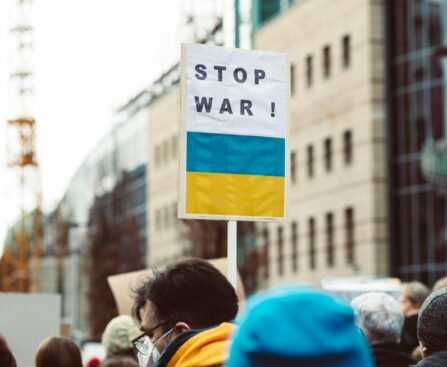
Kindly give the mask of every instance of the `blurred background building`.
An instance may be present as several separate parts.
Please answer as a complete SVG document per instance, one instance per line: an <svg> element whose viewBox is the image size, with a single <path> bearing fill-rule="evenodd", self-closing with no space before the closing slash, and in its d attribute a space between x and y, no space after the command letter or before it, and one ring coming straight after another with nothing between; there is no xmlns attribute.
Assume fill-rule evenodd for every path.
<svg viewBox="0 0 447 367"><path fill-rule="evenodd" d="M447 150L446 78L447 34L447 3L443 1L400 1L386 2L387 28L387 61L388 65L387 106L388 115L387 134L388 146L390 227L391 273L405 280L418 279L430 284L447 273L447 208L446 204Z"/></svg>
<svg viewBox="0 0 447 367"><path fill-rule="evenodd" d="M447 6L445 1L429 0L237 0L233 2L202 0L183 2L181 29L184 41L224 46L253 48L288 53L290 62L290 158L289 219L284 224L256 223L246 226L240 222L238 262L250 290L269 287L281 282L302 281L318 284L327 276L395 276L405 280L421 280L429 285L447 273L447 153L445 100L447 41ZM102 320L92 320L91 315L98 315L95 307L105 308L104 302L113 302L105 287L105 276L150 266L161 266L187 255L214 257L225 255L226 226L225 222L183 221L177 218L180 116L179 64L174 64L146 89L133 96L117 113L113 129L84 160L54 211L43 216L45 232L40 268L41 290L64 294L63 316L86 337L97 338L108 312ZM203 245L213 248L204 252Z"/></svg>
<svg viewBox="0 0 447 367"><path fill-rule="evenodd" d="M373 275L383 276L389 273L387 254L386 148L385 125L385 33L383 25L384 8L381 1L356 1L344 0L333 2L315 0L300 3L265 23L255 34L255 45L258 49L288 52L291 68L290 126L290 170L289 221L283 225L271 224L260 227L261 238L268 253L265 276L267 286L283 281L301 280L318 284L325 276Z"/></svg>
<svg viewBox="0 0 447 367"><path fill-rule="evenodd" d="M145 268L147 246L146 209L147 172L145 163L147 159L147 130L148 116L147 111L148 93L144 90L116 112L116 125L86 157L71 180L64 196L53 212L48 215L42 252L41 265L41 292L57 292L62 294L62 316L73 330L82 331L84 336L91 336L92 304L98 304L100 298L108 298L98 292L97 299L90 299L91 289L99 286L94 276L100 276L99 285L107 288L105 276ZM112 267L106 267L114 256L119 261L112 261ZM107 299L113 304L113 299Z"/></svg>

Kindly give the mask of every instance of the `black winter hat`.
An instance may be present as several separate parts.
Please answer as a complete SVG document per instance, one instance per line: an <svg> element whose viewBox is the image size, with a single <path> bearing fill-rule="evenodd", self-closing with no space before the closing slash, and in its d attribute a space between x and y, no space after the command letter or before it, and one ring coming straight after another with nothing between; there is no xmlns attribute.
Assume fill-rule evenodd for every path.
<svg viewBox="0 0 447 367"><path fill-rule="evenodd" d="M435 352L447 350L447 288L443 288L431 293L424 302L419 312L418 327L418 337L421 343L431 352Z"/></svg>

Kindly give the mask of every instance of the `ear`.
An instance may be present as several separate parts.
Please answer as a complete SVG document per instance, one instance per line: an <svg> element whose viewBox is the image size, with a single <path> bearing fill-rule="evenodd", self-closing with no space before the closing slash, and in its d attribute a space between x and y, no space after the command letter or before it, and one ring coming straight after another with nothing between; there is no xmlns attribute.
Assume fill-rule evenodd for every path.
<svg viewBox="0 0 447 367"><path fill-rule="evenodd" d="M184 322L177 322L175 325L175 330L178 334L191 330L191 329L190 325Z"/></svg>

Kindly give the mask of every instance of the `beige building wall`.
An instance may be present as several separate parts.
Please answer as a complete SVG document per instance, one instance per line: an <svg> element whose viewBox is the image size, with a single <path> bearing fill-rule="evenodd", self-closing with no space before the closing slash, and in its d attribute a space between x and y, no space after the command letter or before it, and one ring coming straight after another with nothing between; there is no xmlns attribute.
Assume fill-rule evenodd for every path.
<svg viewBox="0 0 447 367"><path fill-rule="evenodd" d="M150 122L149 135L148 186L148 239L149 243L148 260L149 266L167 264L182 256L185 242L182 236L181 223L177 218L178 182L179 163L178 156L178 151L180 124L180 90L178 85L154 101L151 105L149 115Z"/></svg>
<svg viewBox="0 0 447 367"><path fill-rule="evenodd" d="M264 288L285 281L301 281L317 283L325 276L352 275L387 275L387 220L386 197L384 70L383 4L381 0L307 0L299 3L258 30L255 39L256 49L286 52L294 69L293 77L294 91L290 101L290 132L289 147L296 157L295 171L296 176L290 186L289 197L290 202L289 221L283 224L258 224L260 235L268 228L268 267L262 276ZM180 123L180 90L177 86L150 105L150 118L148 178L149 264L164 264L181 257L187 242L182 235L182 226L176 216L178 184L178 147ZM352 210L353 220L354 259L350 263L347 258L347 238L346 209ZM327 260L327 238L326 215L332 213L333 226L334 264L330 266ZM315 267L311 269L309 251L309 218L315 219ZM346 130L352 133L352 163L345 163L343 138ZM325 170L324 139L332 139L332 167L330 171ZM326 45L330 47L330 74L326 79L323 74L323 49ZM347 35L350 40L350 64L344 67L342 40ZM313 178L307 175L307 147L312 145L314 153ZM293 266L292 228L295 224L297 229L297 270ZM312 56L312 86L306 84L306 57ZM281 254L278 243L279 227L283 237ZM259 246L266 243L264 236L259 235ZM283 259L281 273L279 257Z"/></svg>
<svg viewBox="0 0 447 367"><path fill-rule="evenodd" d="M296 162L295 169L296 177L290 186L290 219L285 225L268 224L268 265L265 287L285 281L301 281L317 283L325 276L356 275L386 275L388 271L387 264L387 219L386 196L384 68L383 1L365 0L307 0L296 5L287 12L273 19L256 33L255 44L257 49L288 53L290 62L294 70L292 74L294 89L290 102L290 150L295 154ZM346 246L348 232L346 226L346 211L349 207L353 212L354 261L348 261ZM327 257L328 232L325 218L328 213L332 213L333 223L334 265L329 265ZM310 246L309 219L314 218L316 255L314 269L310 265ZM353 159L350 164L345 163L343 137L346 131L351 131ZM325 167L324 139L332 139L332 168L329 172ZM330 49L330 75L325 77L323 71L323 50L327 45ZM350 61L348 66L343 66L343 39L346 35L350 41ZM308 146L312 146L314 154L314 176L308 177ZM292 227L296 223L297 269L293 267ZM308 87L306 77L306 65L308 56L312 57L312 84ZM282 231L283 243L282 248L279 231Z"/></svg>

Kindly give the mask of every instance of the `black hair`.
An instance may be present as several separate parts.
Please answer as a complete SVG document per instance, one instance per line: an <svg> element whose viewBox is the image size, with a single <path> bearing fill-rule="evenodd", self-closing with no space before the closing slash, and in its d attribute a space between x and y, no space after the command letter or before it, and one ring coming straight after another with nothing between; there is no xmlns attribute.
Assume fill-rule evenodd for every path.
<svg viewBox="0 0 447 367"><path fill-rule="evenodd" d="M148 299L155 305L155 315L159 321L173 323L181 321L188 323L193 328L202 328L211 326L234 319L238 310L238 299L234 288L220 271L208 262L200 259L189 259L171 265L161 272L155 271L153 276L143 280L134 291L133 315L141 322L140 312Z"/></svg>
<svg viewBox="0 0 447 367"><path fill-rule="evenodd" d="M4 337L0 333L0 366L5 367L15 367L17 366L15 358L8 345Z"/></svg>

